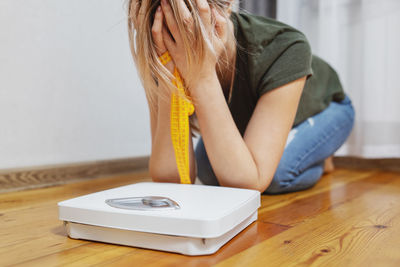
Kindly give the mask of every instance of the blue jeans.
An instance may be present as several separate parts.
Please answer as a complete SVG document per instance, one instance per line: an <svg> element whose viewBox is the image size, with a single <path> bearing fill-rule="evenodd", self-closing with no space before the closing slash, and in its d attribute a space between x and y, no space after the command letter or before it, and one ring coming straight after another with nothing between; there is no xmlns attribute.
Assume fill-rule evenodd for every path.
<svg viewBox="0 0 400 267"><path fill-rule="evenodd" d="M324 166L324 160L333 154L345 141L349 135L353 127L355 113L350 99L346 96L344 100L340 102L333 102L324 110L301 123L292 129L289 135L288 140L281 159L271 183L264 193L270 194L276 194L292 192L307 189L316 184L323 174ZM201 138L196 147L195 152L198 170L198 177L204 185L218 185L217 179L213 171L206 153L203 141Z"/></svg>

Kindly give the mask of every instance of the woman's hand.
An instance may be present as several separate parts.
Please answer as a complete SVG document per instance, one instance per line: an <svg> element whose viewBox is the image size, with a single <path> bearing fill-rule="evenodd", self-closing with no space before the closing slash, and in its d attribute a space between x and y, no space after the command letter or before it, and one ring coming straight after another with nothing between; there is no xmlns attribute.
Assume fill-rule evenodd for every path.
<svg viewBox="0 0 400 267"><path fill-rule="evenodd" d="M165 27L163 21L164 17L163 12L161 8L161 6L159 6L155 14L154 21L152 28L152 34L156 49L158 56L160 56L165 53L167 49L165 45L162 33L163 27ZM171 61L167 63L165 67L172 73L174 72L174 63Z"/></svg>
<svg viewBox="0 0 400 267"><path fill-rule="evenodd" d="M187 84L188 84L188 77L194 77L198 80L216 72L215 67L219 57L223 51L227 36L227 20L214 9L211 9L206 0L196 0L198 8L203 24L208 35L208 40L203 40L209 44L206 48L204 61L200 68L188 68L187 63L184 46L172 9L167 0L162 0L161 3L162 10L157 10L152 31L154 41L159 55L168 50L174 62ZM184 1L185 0L178 0L179 8L187 27L193 27L193 18ZM215 31L219 38L215 37L212 21L212 16L214 16L216 22ZM195 70L197 73L190 73ZM162 23L164 18L166 23ZM189 82L197 82L192 80Z"/></svg>

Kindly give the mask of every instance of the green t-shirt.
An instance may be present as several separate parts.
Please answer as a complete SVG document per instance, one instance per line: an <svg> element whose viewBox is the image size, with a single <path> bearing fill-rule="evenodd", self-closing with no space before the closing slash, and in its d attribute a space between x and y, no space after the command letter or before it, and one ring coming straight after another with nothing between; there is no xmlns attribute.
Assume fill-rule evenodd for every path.
<svg viewBox="0 0 400 267"><path fill-rule="evenodd" d="M231 98L228 105L239 131L243 135L259 98L265 93L302 77L308 76L293 126L322 111L328 106L331 101L342 101L345 96L337 74L328 64L317 56L313 56L308 42L304 34L289 26L275 20L249 14L232 12L231 18L235 29L235 36L238 43L235 78Z"/></svg>

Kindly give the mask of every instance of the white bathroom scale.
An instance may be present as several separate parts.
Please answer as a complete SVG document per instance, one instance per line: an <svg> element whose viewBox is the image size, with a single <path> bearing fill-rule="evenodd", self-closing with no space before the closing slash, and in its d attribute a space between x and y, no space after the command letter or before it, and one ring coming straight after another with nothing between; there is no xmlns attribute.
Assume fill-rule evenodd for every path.
<svg viewBox="0 0 400 267"><path fill-rule="evenodd" d="M213 186L164 183L154 183L149 182L129 185L82 196L64 201L58 203L60 220L64 221L69 237L76 239L83 239L137 247L179 253L187 255L202 255L213 254L226 243L257 219L257 211L260 206L260 195L258 191L252 190Z"/></svg>

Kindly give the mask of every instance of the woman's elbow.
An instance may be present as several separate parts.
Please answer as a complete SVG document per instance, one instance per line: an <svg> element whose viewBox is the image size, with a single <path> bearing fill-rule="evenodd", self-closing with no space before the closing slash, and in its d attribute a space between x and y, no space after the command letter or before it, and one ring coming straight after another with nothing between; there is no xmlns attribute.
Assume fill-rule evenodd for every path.
<svg viewBox="0 0 400 267"><path fill-rule="evenodd" d="M259 191L260 193L264 193L265 191L268 187L269 183L258 181L256 181L242 188L249 189Z"/></svg>
<svg viewBox="0 0 400 267"><path fill-rule="evenodd" d="M165 172L162 172L158 170L157 171L151 170L149 170L149 173L151 178L153 182L164 183L178 183L179 181L180 180L176 178L175 175L169 174Z"/></svg>
<svg viewBox="0 0 400 267"><path fill-rule="evenodd" d="M251 189L259 191L261 193L265 192L271 182L272 179L270 177L271 173L263 171L257 167L255 171L253 168L251 175L252 179L248 179L249 182L250 180L250 188L248 189Z"/></svg>
<svg viewBox="0 0 400 267"><path fill-rule="evenodd" d="M255 190L260 192L261 193L265 192L269 185L271 180L267 177L259 177L256 175L246 175L236 179L236 181L241 181L239 182L232 183L232 180L227 177L227 179L219 179L219 181L220 185L228 187L233 187L245 189Z"/></svg>
<svg viewBox="0 0 400 267"><path fill-rule="evenodd" d="M178 176L178 171L174 170L167 166L163 166L162 162L158 162L151 157L149 163L148 167L149 171L149 174L153 182L168 183L176 183L179 181Z"/></svg>
<svg viewBox="0 0 400 267"><path fill-rule="evenodd" d="M265 175L255 176L254 179L251 179L252 182L248 189L256 190L260 192L260 193L264 193L270 184L272 179Z"/></svg>

